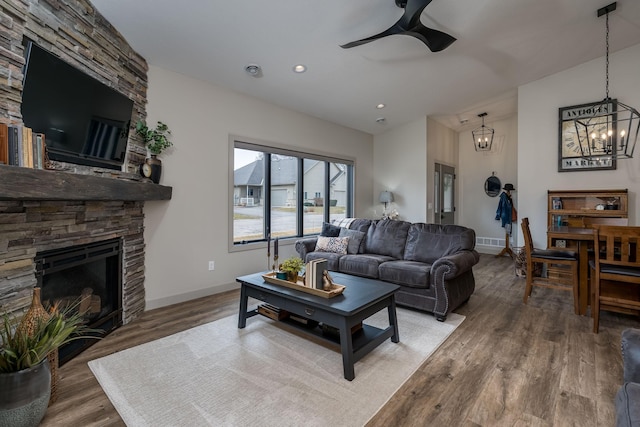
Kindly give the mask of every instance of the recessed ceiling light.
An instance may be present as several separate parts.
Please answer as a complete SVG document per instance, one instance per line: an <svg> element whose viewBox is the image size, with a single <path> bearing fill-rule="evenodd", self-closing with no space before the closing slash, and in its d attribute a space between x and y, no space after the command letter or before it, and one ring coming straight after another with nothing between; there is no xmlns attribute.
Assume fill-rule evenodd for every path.
<svg viewBox="0 0 640 427"><path fill-rule="evenodd" d="M304 65L302 64L298 64L293 67L293 71L296 73L304 73L307 69L308 68Z"/></svg>
<svg viewBox="0 0 640 427"><path fill-rule="evenodd" d="M384 117L380 117L376 119L376 122L380 124L385 124L386 120L386 118Z"/></svg>
<svg viewBox="0 0 640 427"><path fill-rule="evenodd" d="M376 105L377 110L378 109L381 109L385 108L386 105L384 103L380 103Z"/></svg>
<svg viewBox="0 0 640 427"><path fill-rule="evenodd" d="M262 72L261 67L257 64L247 64L249 65L245 66L245 71L250 75L254 77L260 77L262 76Z"/></svg>

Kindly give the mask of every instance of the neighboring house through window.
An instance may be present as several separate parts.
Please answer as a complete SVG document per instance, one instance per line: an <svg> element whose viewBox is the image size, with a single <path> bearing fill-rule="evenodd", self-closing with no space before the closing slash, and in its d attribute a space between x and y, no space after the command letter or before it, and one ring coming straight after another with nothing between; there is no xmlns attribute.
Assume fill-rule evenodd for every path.
<svg viewBox="0 0 640 427"><path fill-rule="evenodd" d="M297 237L319 233L323 222L353 216L353 161L333 158L235 140L233 144L234 156L233 185L233 245L242 244L265 240L269 234L273 238ZM313 198L308 198L308 194L314 194Z"/></svg>

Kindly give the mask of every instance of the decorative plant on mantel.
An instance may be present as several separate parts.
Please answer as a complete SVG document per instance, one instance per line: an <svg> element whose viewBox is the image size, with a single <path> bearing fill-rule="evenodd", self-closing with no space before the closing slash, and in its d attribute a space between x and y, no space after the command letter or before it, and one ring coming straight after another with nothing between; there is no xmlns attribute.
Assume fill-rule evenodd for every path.
<svg viewBox="0 0 640 427"><path fill-rule="evenodd" d="M166 124L160 121L158 121L155 129L149 128L144 120L139 120L136 124L136 133L141 136L146 147L152 155L158 155L174 144L170 141L171 132Z"/></svg>

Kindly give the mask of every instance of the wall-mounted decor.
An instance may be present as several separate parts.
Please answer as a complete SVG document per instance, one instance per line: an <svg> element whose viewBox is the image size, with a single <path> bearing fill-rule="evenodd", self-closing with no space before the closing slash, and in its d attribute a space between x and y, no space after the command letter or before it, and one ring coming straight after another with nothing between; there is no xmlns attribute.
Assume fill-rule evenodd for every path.
<svg viewBox="0 0 640 427"><path fill-rule="evenodd" d="M594 170L607 170L616 169L617 165L615 153L615 141L611 144L607 142L608 136L596 132L600 128L605 129L616 121L616 111L617 103L615 99L606 103L598 102L559 108L559 147L558 172ZM590 139L590 143L598 146L610 144L608 154L606 148L600 156L592 156L579 142L586 139ZM591 130L592 135L586 135L587 128L579 125L581 119L590 120ZM598 112L598 123L594 122L594 114Z"/></svg>
<svg viewBox="0 0 640 427"><path fill-rule="evenodd" d="M487 178L484 185L485 193L490 197L495 197L499 195L501 191L501 182L499 178L495 176L495 172L493 172L491 177Z"/></svg>

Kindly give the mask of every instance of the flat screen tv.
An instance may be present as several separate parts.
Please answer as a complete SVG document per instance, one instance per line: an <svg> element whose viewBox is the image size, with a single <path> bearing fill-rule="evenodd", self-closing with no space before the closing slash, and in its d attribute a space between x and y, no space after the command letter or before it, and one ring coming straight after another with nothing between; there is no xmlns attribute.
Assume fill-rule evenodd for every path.
<svg viewBox="0 0 640 427"><path fill-rule="evenodd" d="M45 141L50 159L77 164L120 170L125 158L128 135L134 101L67 63L29 40L25 45L26 59L23 84L22 107L23 124L36 132L45 134Z"/></svg>

